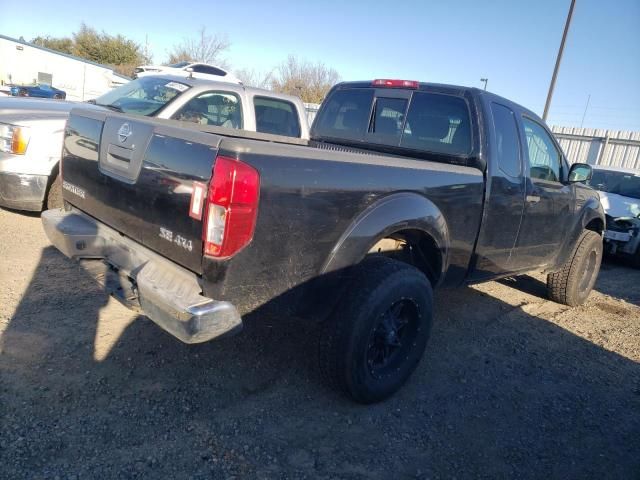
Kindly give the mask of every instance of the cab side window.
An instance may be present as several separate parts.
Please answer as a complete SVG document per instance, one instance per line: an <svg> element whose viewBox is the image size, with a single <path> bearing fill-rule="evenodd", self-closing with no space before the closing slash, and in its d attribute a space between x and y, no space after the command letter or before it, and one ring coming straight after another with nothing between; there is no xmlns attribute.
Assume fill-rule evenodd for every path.
<svg viewBox="0 0 640 480"><path fill-rule="evenodd" d="M539 124L528 118L524 117L523 122L527 143L529 160L530 178L548 181L557 182L561 182L561 155L547 131Z"/></svg>
<svg viewBox="0 0 640 480"><path fill-rule="evenodd" d="M172 117L177 120L201 124L201 125L216 126L227 128L242 129L242 117L240 100L237 95L232 93L220 92L205 92L190 100Z"/></svg>
<svg viewBox="0 0 640 480"><path fill-rule="evenodd" d="M499 169L511 177L519 177L521 173L520 144L515 116L512 110L498 103L492 103L491 108L495 127L496 143L496 153Z"/></svg>

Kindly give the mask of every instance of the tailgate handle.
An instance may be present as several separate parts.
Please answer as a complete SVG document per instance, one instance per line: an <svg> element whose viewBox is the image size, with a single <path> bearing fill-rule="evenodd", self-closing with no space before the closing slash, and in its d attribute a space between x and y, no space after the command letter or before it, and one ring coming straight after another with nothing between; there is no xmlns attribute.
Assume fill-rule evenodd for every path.
<svg viewBox="0 0 640 480"><path fill-rule="evenodd" d="M129 164L131 161L132 154L132 150L127 148L121 147L113 144L109 144L107 152L108 154L108 163L116 163L121 162Z"/></svg>

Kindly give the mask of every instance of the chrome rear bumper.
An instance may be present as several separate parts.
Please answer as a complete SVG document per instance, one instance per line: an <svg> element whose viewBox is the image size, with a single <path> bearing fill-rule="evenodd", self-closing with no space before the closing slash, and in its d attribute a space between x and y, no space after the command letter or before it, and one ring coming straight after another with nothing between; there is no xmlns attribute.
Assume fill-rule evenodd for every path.
<svg viewBox="0 0 640 480"><path fill-rule="evenodd" d="M51 242L67 257L78 260L93 277L112 295L130 308L138 306L141 312L161 327L185 343L199 343L207 341L229 332L242 329L242 321L237 309L229 302L217 301L201 295L201 288L196 275L124 236L80 211L46 210L41 216L44 229ZM108 267L100 267L104 261Z"/></svg>

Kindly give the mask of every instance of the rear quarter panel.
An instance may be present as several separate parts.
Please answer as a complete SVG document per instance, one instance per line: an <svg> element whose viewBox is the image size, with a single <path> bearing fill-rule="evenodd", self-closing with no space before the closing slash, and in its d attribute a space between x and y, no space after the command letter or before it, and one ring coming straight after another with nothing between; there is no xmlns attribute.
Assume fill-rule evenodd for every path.
<svg viewBox="0 0 640 480"><path fill-rule="evenodd" d="M450 270L445 283L460 284L468 267L482 214L483 174L474 169L398 157L327 151L313 148L226 139L220 145L220 154L237 157L255 167L260 173L261 188L258 219L253 240L245 249L228 261L205 259L203 265L205 294L234 302L244 312L251 311L273 298L297 289L319 275L340 239L362 212L385 197L404 192L426 197L442 212L450 238L449 253ZM364 249L352 262L357 262L367 253ZM371 246L377 239L371 237Z"/></svg>

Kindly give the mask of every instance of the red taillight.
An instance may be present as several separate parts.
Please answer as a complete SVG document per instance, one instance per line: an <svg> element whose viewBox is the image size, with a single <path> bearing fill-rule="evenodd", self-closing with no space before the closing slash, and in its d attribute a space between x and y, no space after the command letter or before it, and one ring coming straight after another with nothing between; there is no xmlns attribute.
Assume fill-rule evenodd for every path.
<svg viewBox="0 0 640 480"><path fill-rule="evenodd" d="M398 88L407 88L416 89L420 86L418 81L407 80L387 79L377 79L372 82L373 86L381 87Z"/></svg>
<svg viewBox="0 0 640 480"><path fill-rule="evenodd" d="M218 156L215 161L212 177L209 187L205 217L205 223L203 232L204 254L220 258L229 257L235 254L250 242L252 238L256 221L259 196L259 174L254 168L235 159L222 156Z"/></svg>

